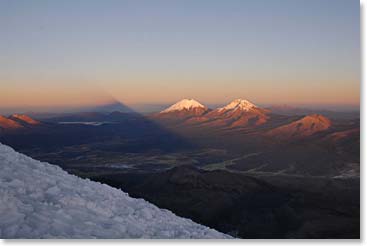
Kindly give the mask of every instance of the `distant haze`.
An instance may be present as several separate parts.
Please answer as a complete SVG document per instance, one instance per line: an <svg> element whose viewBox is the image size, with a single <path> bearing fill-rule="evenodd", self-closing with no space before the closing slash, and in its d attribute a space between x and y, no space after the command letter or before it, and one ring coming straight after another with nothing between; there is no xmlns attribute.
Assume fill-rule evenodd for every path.
<svg viewBox="0 0 367 246"><path fill-rule="evenodd" d="M244 98L259 105L284 104L295 106L346 109L358 109L360 98L360 5L359 1L339 0L311 0L307 1L279 0L274 1L260 0L245 1L239 0L217 1L202 0L174 1L85 1L66 1L0 1L0 67L0 112L37 110L48 111L64 111L108 103L114 98L128 106L143 111L156 111L183 98L193 98L208 105L223 105L237 98Z"/></svg>

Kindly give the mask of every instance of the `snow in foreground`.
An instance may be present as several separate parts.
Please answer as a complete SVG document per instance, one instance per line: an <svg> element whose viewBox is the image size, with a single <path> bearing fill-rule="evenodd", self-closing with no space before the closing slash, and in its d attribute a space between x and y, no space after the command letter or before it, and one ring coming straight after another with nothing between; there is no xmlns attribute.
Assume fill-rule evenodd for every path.
<svg viewBox="0 0 367 246"><path fill-rule="evenodd" d="M163 210L141 199L133 199L119 189L71 175L56 166L34 160L22 154L16 152L9 147L0 144L0 238L229 238L229 236L195 223L188 219L178 217L168 210Z"/></svg>

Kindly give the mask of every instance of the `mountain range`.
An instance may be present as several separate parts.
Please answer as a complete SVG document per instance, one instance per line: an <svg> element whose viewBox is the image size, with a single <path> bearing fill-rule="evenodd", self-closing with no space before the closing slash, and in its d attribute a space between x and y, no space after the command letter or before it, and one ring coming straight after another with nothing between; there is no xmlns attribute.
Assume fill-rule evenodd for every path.
<svg viewBox="0 0 367 246"><path fill-rule="evenodd" d="M331 131L335 125L334 120L320 114L296 115L285 115L274 112L269 109L260 107L249 101L244 99L236 99L224 106L212 109L193 99L183 99L161 111L161 112L145 115L132 112L121 112L119 111L107 112L94 111L55 116L48 119L42 119L42 122L59 123L81 123L85 122L90 123L100 122L105 123L139 122L148 121L154 122L165 127L177 129L183 128L222 131L225 135L229 132L250 133L260 135L267 138L273 138L279 140L290 140L306 138L320 133L329 131L334 133L339 131L338 127ZM0 116L0 132L13 132L30 128L41 125L41 122L24 114L14 114L8 117ZM349 126L340 130L349 130ZM112 106L120 106L116 104Z"/></svg>
<svg viewBox="0 0 367 246"><path fill-rule="evenodd" d="M236 99L224 106L214 109L210 109L204 105L193 99L183 99L157 114L154 114L153 118L170 124L174 123L182 125L189 125L199 127L209 127L229 129L261 129L264 136L284 139L291 138L298 138L307 137L319 132L328 130L332 125L332 121L328 118L319 114L312 114L295 118L295 117L274 114L271 110L259 107L248 100L242 99Z"/></svg>

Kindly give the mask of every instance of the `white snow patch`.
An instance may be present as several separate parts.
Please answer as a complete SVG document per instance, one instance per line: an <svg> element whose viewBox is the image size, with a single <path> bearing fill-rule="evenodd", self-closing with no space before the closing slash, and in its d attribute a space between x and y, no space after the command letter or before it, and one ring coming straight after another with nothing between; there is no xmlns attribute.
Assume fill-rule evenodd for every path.
<svg viewBox="0 0 367 246"><path fill-rule="evenodd" d="M187 219L176 216L170 211L161 209L141 199L132 198L122 191L112 187L68 174L59 167L38 161L19 153L4 145L0 144L0 238L208 238L231 238L226 235Z"/></svg>
<svg viewBox="0 0 367 246"><path fill-rule="evenodd" d="M244 111L248 111L257 106L248 101L243 99L237 99L235 100L234 100L225 106L226 107L219 108L216 110L221 111L234 110L239 109Z"/></svg>
<svg viewBox="0 0 367 246"><path fill-rule="evenodd" d="M160 112L163 113L173 112L175 111L188 110L196 108L201 108L206 109L206 107L200 103L193 99L184 99L174 104L168 108Z"/></svg>

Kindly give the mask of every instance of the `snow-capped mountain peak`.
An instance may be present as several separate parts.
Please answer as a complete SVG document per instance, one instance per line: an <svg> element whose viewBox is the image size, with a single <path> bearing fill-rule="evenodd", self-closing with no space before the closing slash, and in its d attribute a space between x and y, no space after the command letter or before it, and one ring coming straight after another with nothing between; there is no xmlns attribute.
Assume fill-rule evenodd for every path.
<svg viewBox="0 0 367 246"><path fill-rule="evenodd" d="M189 110L198 108L207 109L207 107L206 107L197 101L193 99L183 99L164 110L162 111L161 112L161 113L165 113L178 111L185 110Z"/></svg>
<svg viewBox="0 0 367 246"><path fill-rule="evenodd" d="M257 108L255 107L257 106L248 101L243 99L236 99L231 102L224 107L218 109L218 111L222 111L233 110L239 109L243 111L248 111L253 108Z"/></svg>

